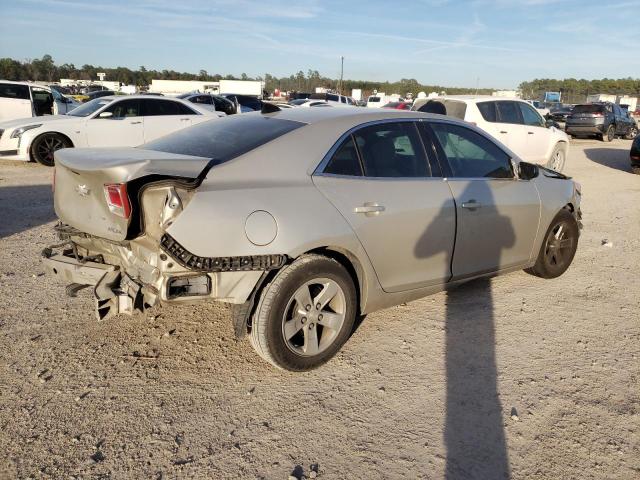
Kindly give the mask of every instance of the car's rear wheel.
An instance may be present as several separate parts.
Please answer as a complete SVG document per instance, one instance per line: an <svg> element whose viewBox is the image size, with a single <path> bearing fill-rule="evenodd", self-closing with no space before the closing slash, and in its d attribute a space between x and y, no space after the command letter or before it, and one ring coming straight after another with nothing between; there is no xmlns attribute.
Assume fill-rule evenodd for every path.
<svg viewBox="0 0 640 480"><path fill-rule="evenodd" d="M556 216L551 223L544 238L538 257L534 266L526 270L529 274L548 279L555 278L561 275L569 268L575 255L577 248L579 234L579 230L577 222L574 216L569 210L563 209Z"/></svg>
<svg viewBox="0 0 640 480"><path fill-rule="evenodd" d="M633 126L635 127L631 127L631 128L625 137L625 139L629 140L633 140L637 135L638 134L638 130L637 126Z"/></svg>
<svg viewBox="0 0 640 480"><path fill-rule="evenodd" d="M31 155L34 160L41 164L49 167L54 166L54 152L60 149L72 147L71 142L65 137L59 134L53 133L45 133L34 140L31 146Z"/></svg>
<svg viewBox="0 0 640 480"><path fill-rule="evenodd" d="M318 367L333 357L351 335L356 315L356 290L351 276L340 263L330 258L314 254L300 256L290 265L282 269L262 291L251 324L250 341L257 353L264 359L279 368L294 371L305 371Z"/></svg>
<svg viewBox="0 0 640 480"><path fill-rule="evenodd" d="M547 161L546 167L561 173L565 165L566 157L566 147L561 144L557 144L554 148L548 162Z"/></svg>
<svg viewBox="0 0 640 480"><path fill-rule="evenodd" d="M611 142L615 137L615 127L611 124L603 135L601 139L605 142Z"/></svg>

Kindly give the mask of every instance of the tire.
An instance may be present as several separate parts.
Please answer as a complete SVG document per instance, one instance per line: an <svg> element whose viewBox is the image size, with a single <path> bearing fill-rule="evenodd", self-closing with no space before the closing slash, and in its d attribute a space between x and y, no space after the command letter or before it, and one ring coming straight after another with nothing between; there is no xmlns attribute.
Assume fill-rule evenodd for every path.
<svg viewBox="0 0 640 480"><path fill-rule="evenodd" d="M249 337L252 346L263 359L281 369L298 372L311 370L325 363L334 356L350 336L354 325L357 309L357 294L352 278L344 267L334 259L315 254L299 256L292 264L283 268L261 292L258 304L252 318L251 331ZM319 302L327 303L318 309Z"/></svg>
<svg viewBox="0 0 640 480"><path fill-rule="evenodd" d="M558 172L562 172L564 168L566 160L566 147L558 142L554 148L548 161L546 167Z"/></svg>
<svg viewBox="0 0 640 480"><path fill-rule="evenodd" d="M607 143L612 141L615 137L615 127L614 125L610 125L602 136L602 141L607 142Z"/></svg>
<svg viewBox="0 0 640 480"><path fill-rule="evenodd" d="M634 140L638 133L638 129L637 126L633 126L635 127L631 127L631 128L627 134L625 135L625 139L630 140Z"/></svg>
<svg viewBox="0 0 640 480"><path fill-rule="evenodd" d="M546 233L540 250L536 262L533 267L526 269L526 272L539 277L547 279L557 278L561 275L569 268L575 255L577 248L579 234L579 230L577 222L573 214L568 209L564 209L555 216Z"/></svg>
<svg viewBox="0 0 640 480"><path fill-rule="evenodd" d="M56 133L46 133L39 136L32 142L31 149L31 157L37 162L43 165L50 167L54 166L54 152L63 148L69 148L73 146L71 142L65 137Z"/></svg>

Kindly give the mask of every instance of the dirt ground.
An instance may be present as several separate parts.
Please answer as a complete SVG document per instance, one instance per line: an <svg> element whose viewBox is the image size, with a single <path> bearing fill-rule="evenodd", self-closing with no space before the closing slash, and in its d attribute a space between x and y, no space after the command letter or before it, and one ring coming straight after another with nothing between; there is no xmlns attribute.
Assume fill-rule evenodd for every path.
<svg viewBox="0 0 640 480"><path fill-rule="evenodd" d="M0 163L0 478L250 478L287 479L289 475L336 479L418 478L435 479L635 479L640 478L640 304L638 290L640 256L640 177L629 173L627 140L611 142L574 141L565 171L583 185L584 230L573 266L558 280L543 280L521 273L465 285L459 289L369 315L335 359L317 371L300 375L277 371L259 359L246 340L235 342L225 306L159 307L144 315L96 322L90 292L84 291L75 299L65 297L63 287L44 276L39 251L54 241L49 169L32 164Z"/></svg>

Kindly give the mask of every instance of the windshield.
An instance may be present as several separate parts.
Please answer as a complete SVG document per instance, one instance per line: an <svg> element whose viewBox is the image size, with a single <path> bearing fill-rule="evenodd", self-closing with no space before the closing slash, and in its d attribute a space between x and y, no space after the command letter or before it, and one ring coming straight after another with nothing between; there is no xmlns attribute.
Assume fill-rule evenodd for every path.
<svg viewBox="0 0 640 480"><path fill-rule="evenodd" d="M88 101L87 103L86 103L74 109L67 114L69 115L81 117L87 117L112 101L111 99L99 98Z"/></svg>
<svg viewBox="0 0 640 480"><path fill-rule="evenodd" d="M369 97L368 102L380 102L380 97L375 97L371 96L373 97Z"/></svg>
<svg viewBox="0 0 640 480"><path fill-rule="evenodd" d="M256 148L304 125L303 123L268 117L257 114L236 115L217 120L208 121L179 131L143 145L137 148L215 159L220 163L225 162Z"/></svg>

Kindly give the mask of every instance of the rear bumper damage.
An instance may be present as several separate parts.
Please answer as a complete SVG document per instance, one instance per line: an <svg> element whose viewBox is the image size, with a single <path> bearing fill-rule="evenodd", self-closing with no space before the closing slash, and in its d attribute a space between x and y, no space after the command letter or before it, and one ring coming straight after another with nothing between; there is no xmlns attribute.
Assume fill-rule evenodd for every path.
<svg viewBox="0 0 640 480"><path fill-rule="evenodd" d="M74 296L81 288L93 287L97 318L102 320L118 314L132 314L137 311L141 312L160 303L189 303L212 300L241 304L249 298L264 272L279 268L286 262L287 257L283 255L237 257L198 257L190 253L168 235L164 236L160 244L144 239L128 242L114 242L85 234L61 225L56 228L65 242L44 249L42 253L45 270L52 276L67 284L67 294Z"/></svg>

